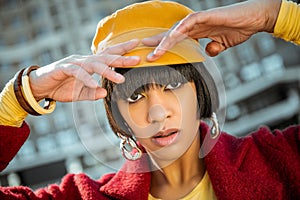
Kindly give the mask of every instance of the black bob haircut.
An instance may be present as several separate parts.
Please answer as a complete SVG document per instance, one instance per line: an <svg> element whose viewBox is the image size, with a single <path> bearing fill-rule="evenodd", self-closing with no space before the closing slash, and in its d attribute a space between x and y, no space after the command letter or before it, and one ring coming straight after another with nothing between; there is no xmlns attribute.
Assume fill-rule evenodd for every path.
<svg viewBox="0 0 300 200"><path fill-rule="evenodd" d="M108 93L104 100L104 104L109 124L114 132L122 134L126 136L132 137L132 133L119 111L117 104L117 99L125 99L132 95L136 90L148 90L151 84L165 85L172 83L180 82L183 83L192 82L196 85L198 108L198 113L199 119L211 117L212 113L217 110L219 103L217 89L214 80L205 67L203 63L199 62L200 63L190 63L160 66L133 68L115 68L116 72L125 75L126 81L121 84L116 84L103 77L102 86L106 89Z"/></svg>

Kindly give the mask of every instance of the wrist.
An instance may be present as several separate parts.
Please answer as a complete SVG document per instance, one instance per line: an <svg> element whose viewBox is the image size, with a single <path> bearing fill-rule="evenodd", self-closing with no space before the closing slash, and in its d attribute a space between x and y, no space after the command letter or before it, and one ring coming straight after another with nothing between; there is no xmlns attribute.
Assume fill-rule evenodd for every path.
<svg viewBox="0 0 300 200"><path fill-rule="evenodd" d="M54 111L55 107L55 101L46 98L44 102L44 108L40 106L36 99L32 93L31 88L29 81L29 73L39 68L38 66L32 66L21 70L16 74L14 84L14 92L17 100L21 107L27 112L32 115L36 115L36 116L44 114L48 114Z"/></svg>
<svg viewBox="0 0 300 200"><path fill-rule="evenodd" d="M41 93L40 88L36 82L36 80L35 82L37 76L36 73L37 70L35 70L33 71L28 74L29 80L30 89L36 101L41 101L39 100L47 98L47 96L42 94L42 91Z"/></svg>
<svg viewBox="0 0 300 200"><path fill-rule="evenodd" d="M274 32L274 28L277 20L281 5L282 0L265 0L263 2L265 9L265 26L262 31L269 32L269 33L273 33Z"/></svg>

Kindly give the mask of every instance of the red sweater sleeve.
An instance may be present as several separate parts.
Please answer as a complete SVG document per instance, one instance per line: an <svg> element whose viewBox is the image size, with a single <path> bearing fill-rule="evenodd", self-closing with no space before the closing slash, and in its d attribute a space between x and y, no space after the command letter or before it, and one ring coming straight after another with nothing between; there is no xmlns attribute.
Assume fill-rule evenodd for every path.
<svg viewBox="0 0 300 200"><path fill-rule="evenodd" d="M256 133L253 136L256 141L257 145L261 146L261 153L264 154L266 159L275 172L278 172L278 177L284 185L286 193L285 195L289 197L289 199L299 199L300 193L300 137L300 125L295 126L291 126L282 131L276 129L271 135L267 128L262 128Z"/></svg>
<svg viewBox="0 0 300 200"><path fill-rule="evenodd" d="M0 199L19 200L28 200L26 199L37 200L51 199L64 200L90 199L105 200L110 199L99 191L100 186L101 186L100 182L95 181L91 179L85 174L67 174L62 180L60 185L52 184L45 188L39 189L34 191L27 187L22 186L8 187L0 187Z"/></svg>
<svg viewBox="0 0 300 200"><path fill-rule="evenodd" d="M69 174L64 177L59 185L55 184L52 184L45 188L37 189L39 190L34 191L28 187L23 186L7 187L0 187L0 200L5 199L13 200L14 199L18 200L27 199L39 200L44 199L68 199L72 200L81 199L107 199L99 190L100 186L105 183L98 182L91 179L86 175L82 174ZM6 126L0 126L0 167L1 171L5 168L17 153L28 137L30 131L28 126L25 122L20 128Z"/></svg>
<svg viewBox="0 0 300 200"><path fill-rule="evenodd" d="M6 168L9 163L14 157L17 153L28 137L29 135L29 128L27 124L23 122L23 125L19 128L8 126L4 126L0 125L0 171L1 171Z"/></svg>

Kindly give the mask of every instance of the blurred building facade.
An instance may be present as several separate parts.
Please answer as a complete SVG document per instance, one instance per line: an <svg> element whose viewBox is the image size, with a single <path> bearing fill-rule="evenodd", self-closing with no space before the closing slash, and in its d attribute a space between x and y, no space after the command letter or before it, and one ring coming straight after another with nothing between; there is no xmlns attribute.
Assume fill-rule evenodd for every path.
<svg viewBox="0 0 300 200"><path fill-rule="evenodd" d="M13 161L0 175L0 185L28 185L34 189L51 183L58 182L64 174L71 173L84 172L94 178L98 178L104 173L115 170L124 161L118 148L118 141L107 125L106 117L101 100L96 102L58 103L55 112L49 115L38 117L28 116L27 121L31 129L31 135ZM287 125L299 123L300 97L300 48L292 44L273 37L269 34L259 33L245 43L230 49L213 59L219 68L226 88L227 100L227 112L224 130L234 135L241 136L256 130L261 124L268 125L271 129L287 127ZM117 9L138 1L100 0L52 0L48 1L28 0L13 0L9 1L1 0L0 5L0 88L2 89L7 81L21 68L31 65L43 66L73 54L90 54L90 47L97 23L102 18L112 13ZM201 10L235 3L235 0L183 0L179 2L188 6L195 10ZM208 41L202 39L203 45Z"/></svg>

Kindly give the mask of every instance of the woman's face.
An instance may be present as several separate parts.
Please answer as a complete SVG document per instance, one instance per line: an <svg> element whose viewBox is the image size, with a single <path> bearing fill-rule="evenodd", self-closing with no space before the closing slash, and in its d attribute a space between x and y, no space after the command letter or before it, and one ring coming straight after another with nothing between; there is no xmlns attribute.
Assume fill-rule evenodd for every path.
<svg viewBox="0 0 300 200"><path fill-rule="evenodd" d="M191 82L182 83L178 82L174 82L166 85L151 84L147 90L137 90L130 96L126 99L117 101L118 106L121 114L133 132L136 138L149 154L153 158L157 161L173 161L179 158L190 146L194 140L198 130L200 121L197 115L198 104L197 101L195 84Z"/></svg>

